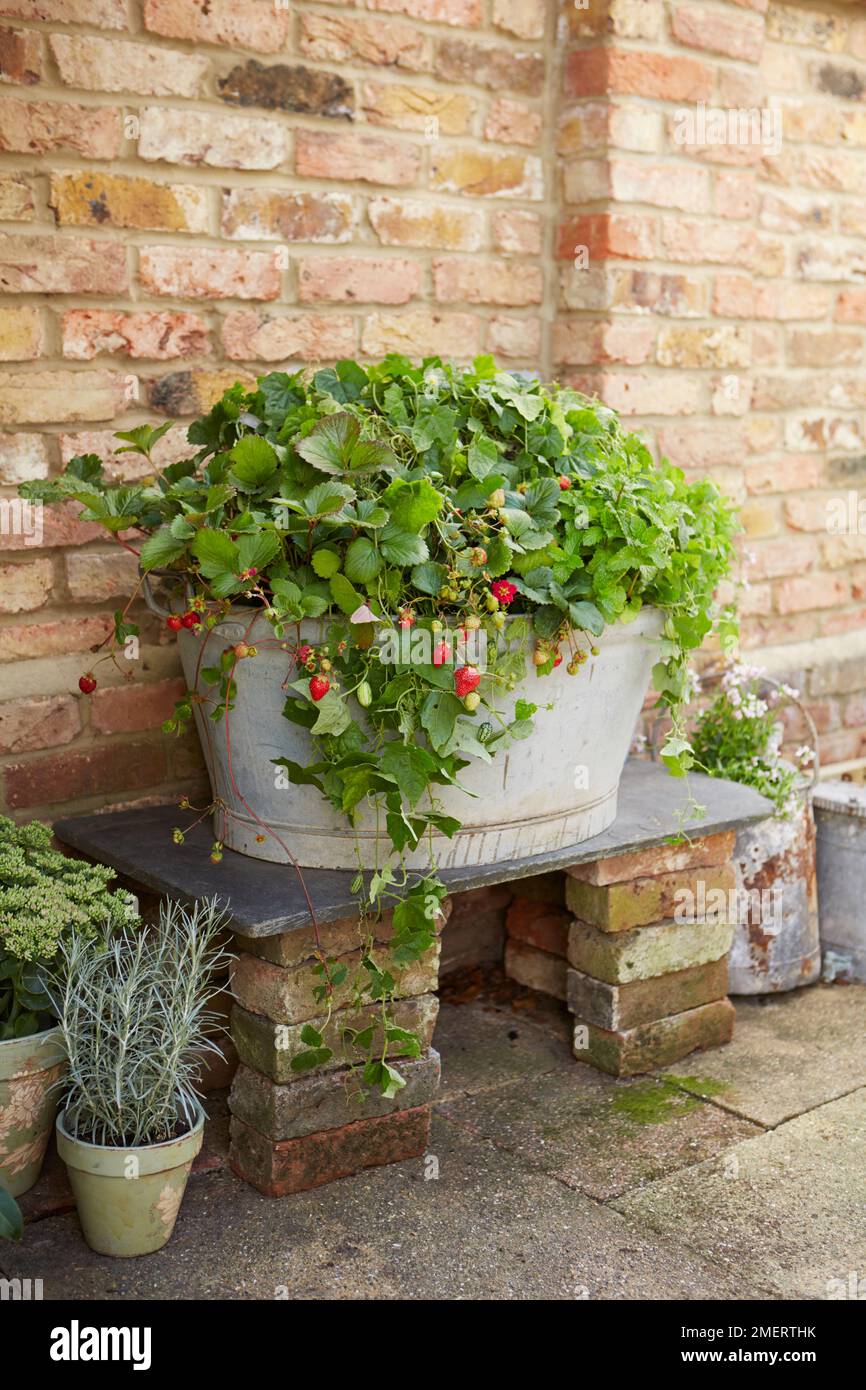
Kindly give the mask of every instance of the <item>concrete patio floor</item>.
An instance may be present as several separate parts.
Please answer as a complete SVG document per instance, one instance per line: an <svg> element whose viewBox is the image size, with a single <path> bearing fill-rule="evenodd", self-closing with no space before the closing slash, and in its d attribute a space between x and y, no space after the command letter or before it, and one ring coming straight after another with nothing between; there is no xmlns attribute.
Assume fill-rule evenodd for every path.
<svg viewBox="0 0 866 1390"><path fill-rule="evenodd" d="M279 1202L259 1196L225 1168L225 1096L211 1097L212 1122L204 1162L191 1179L173 1241L156 1255L125 1262L94 1255L84 1244L54 1166L26 1201L33 1219L20 1246L0 1246L0 1270L8 1277L42 1278L46 1299L660 1299L826 1299L834 1281L866 1281L866 986L819 986L785 996L739 1001L735 1040L729 1047L694 1055L660 1076L617 1082L573 1061L566 1014L541 997L506 984L496 972L476 970L445 981L436 1043L443 1060L443 1088L426 1157L366 1173Z"/></svg>

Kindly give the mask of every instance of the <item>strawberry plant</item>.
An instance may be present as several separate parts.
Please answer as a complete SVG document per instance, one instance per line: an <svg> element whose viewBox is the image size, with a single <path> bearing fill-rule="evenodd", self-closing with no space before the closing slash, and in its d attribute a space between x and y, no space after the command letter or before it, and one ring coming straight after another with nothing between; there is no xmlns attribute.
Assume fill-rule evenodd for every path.
<svg viewBox="0 0 866 1390"><path fill-rule="evenodd" d="M251 392L236 384L188 432L190 455L137 485L111 485L95 455L74 458L59 478L21 488L29 499L73 500L115 535L138 531L141 571L176 578L182 586L184 608L167 625L207 634L233 609L268 619L272 645L286 652L286 718L309 730L317 753L307 766L279 759L288 781L313 786L352 821L370 801L379 806L394 856L363 889L367 913L394 904L394 935L385 957L365 934L356 993L387 1006L399 968L429 948L444 888L433 870L413 880L400 863L430 832L452 836L460 823L436 810L435 788L454 784L469 759L490 760L516 740L531 737L536 706L522 699L506 722L495 698L523 676L528 652L541 679L563 662L577 679L606 625L632 621L646 604L666 615L653 680L661 703L675 714L688 689L688 655L717 627L724 646L736 631L730 612L717 610L713 594L730 567L736 523L731 508L710 480L690 481L624 429L613 411L573 390L545 385L525 374L500 372L490 358L478 358L469 370L392 355L369 367L346 361L314 373L270 373ZM228 647L201 671L211 695L188 692L167 724L170 731L185 727L197 702L212 720L232 719L237 662L256 658L257 648L245 641ZM672 772L682 775L692 758L678 717L661 753ZM368 1057L365 1079L392 1094L401 1078L379 1058ZM140 426L120 437L147 458L162 431ZM342 969L320 955L320 999L327 1005ZM321 1036L311 1027L300 1067L323 1061ZM386 662L375 634L390 626L396 658ZM321 619L321 640L301 642L300 623ZM134 631L126 609L115 616L116 642ZM261 839L277 832L261 822Z"/></svg>

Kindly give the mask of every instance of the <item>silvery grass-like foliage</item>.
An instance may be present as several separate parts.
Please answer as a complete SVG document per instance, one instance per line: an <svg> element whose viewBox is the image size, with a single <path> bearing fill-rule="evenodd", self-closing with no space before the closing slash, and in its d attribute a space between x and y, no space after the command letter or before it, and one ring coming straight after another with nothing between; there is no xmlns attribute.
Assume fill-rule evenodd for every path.
<svg viewBox="0 0 866 1390"><path fill-rule="evenodd" d="M60 944L61 965L52 984L52 999L66 1045L69 1066L64 1085L67 1130L82 1141L110 1147L138 1147L167 1141L194 1123L197 1110L196 1078L205 1052L218 1050L212 1036L220 1029L219 1017L208 1006L222 987L218 977L230 957L218 940L229 914L215 899L197 901L189 910L174 902L161 905L158 924L137 931L130 929L107 939L101 949L75 935Z"/></svg>

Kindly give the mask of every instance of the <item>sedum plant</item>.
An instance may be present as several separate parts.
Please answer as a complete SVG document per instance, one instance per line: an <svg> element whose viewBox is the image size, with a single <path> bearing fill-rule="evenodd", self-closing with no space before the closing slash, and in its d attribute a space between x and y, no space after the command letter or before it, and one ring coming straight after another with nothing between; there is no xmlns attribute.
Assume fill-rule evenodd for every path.
<svg viewBox="0 0 866 1390"><path fill-rule="evenodd" d="M103 1146L136 1147L164 1142L193 1124L197 1108L196 1078L202 1063L202 1052L218 1050L212 1036L220 1028L218 1016L207 1007L222 987L216 978L229 958L219 939L228 915L215 900L203 900L187 909L176 903L162 903L157 923L143 931L128 929L107 940L99 951L77 934L61 941L60 966L51 985L51 994L68 1055L68 1074L63 1078L66 1129L79 1140Z"/></svg>
<svg viewBox="0 0 866 1390"><path fill-rule="evenodd" d="M53 1019L45 981L46 971L66 940L74 936L83 944L93 940L104 925L110 930L138 922L137 904L133 894L107 887L115 876L112 869L68 857L52 848L50 827L36 821L22 827L0 816L0 1041L28 1036L51 1026Z"/></svg>
<svg viewBox="0 0 866 1390"><path fill-rule="evenodd" d="M312 784L353 823L360 806L374 803L393 846L393 862L377 866L371 885L357 880L366 913L396 902L389 962L377 958L366 935L357 994L384 1004L394 994L394 970L429 949L444 888L435 870L410 881L400 861L432 832L453 836L460 824L437 810L436 787L454 784L469 759L490 759L532 734L536 703L521 698L505 716L501 702L532 662L541 680L563 661L578 680L606 626L632 620L649 604L665 614L653 680L663 705L675 712L689 689L687 657L716 627L725 645L735 634L731 614L715 607L714 592L730 568L736 522L731 508L710 480L691 481L623 428L613 411L577 392L499 369L488 356L461 370L432 357L418 366L399 355L365 367L349 360L313 373L270 373L252 391L236 384L189 431L190 455L135 485L111 485L95 455L74 458L59 478L22 487L30 499L74 499L112 534L139 528L141 570L176 577L184 594L184 610L167 619L169 627L208 633L234 605L271 623L273 645L286 651L285 718L309 730L315 752L306 767L281 759L287 780ZM178 704L166 730L180 731L198 710L213 720L231 719L238 661L255 660L255 645L219 643L217 629L201 667L210 695L189 692ZM374 634L385 627L418 640L425 654L383 664ZM677 775L690 766L690 747L676 718L661 755ZM165 426L124 431L122 448L150 456ZM320 1000L327 1006L346 969L319 956ZM292 1063L299 1069L325 1061L321 1035L308 1026L309 1049ZM371 1055L367 1080L391 1089L401 1081ZM114 615L117 645L135 630L127 609ZM321 619L321 637L301 640L303 619ZM89 693L98 679L88 670L79 683ZM473 655L483 644L489 656L484 670Z"/></svg>

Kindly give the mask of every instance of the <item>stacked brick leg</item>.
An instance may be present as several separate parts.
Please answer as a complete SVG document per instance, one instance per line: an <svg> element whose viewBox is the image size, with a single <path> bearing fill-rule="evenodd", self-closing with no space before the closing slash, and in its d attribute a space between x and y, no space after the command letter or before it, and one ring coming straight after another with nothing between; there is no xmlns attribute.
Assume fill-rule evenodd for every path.
<svg viewBox="0 0 866 1390"><path fill-rule="evenodd" d="M574 1018L574 1051L579 1059L616 1076L639 1074L674 1062L693 1051L730 1041L735 1012L727 996L727 958L733 931L725 905L735 881L731 860L735 835L728 831L680 846L666 845L571 867L564 876L564 904L527 897L514 900L508 914L507 973L521 982L566 1000ZM683 905L692 901L705 920L686 921Z"/></svg>
<svg viewBox="0 0 866 1390"><path fill-rule="evenodd" d="M379 1006L353 1007L347 986L336 988L329 1020L313 994L322 977L313 974L315 942L311 928L266 938L235 938L238 954L233 973L232 1035L241 1061L230 1093L231 1125L230 1163L234 1171L266 1195L283 1197L371 1167L422 1155L428 1139L431 1106L439 1086L439 1058L431 1045L438 1009L437 997L439 942L400 976L400 996L391 1008L394 1024L419 1036L423 1050L419 1059L400 1058L401 1044L397 1041L383 1050L389 1059L394 1057L407 1084L390 1100L374 1090L361 1097L360 1075L344 1054L343 1031L377 1027L376 1055L383 1055ZM349 966L350 979L359 960L357 921L346 919L320 928L325 955ZM310 1023L321 1035L334 1056L313 1070L293 1071L292 1058L310 1049L301 1032ZM376 933L386 940L390 928L385 921Z"/></svg>

